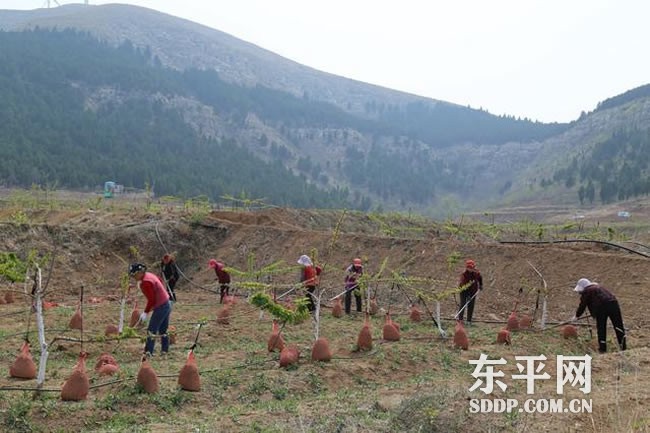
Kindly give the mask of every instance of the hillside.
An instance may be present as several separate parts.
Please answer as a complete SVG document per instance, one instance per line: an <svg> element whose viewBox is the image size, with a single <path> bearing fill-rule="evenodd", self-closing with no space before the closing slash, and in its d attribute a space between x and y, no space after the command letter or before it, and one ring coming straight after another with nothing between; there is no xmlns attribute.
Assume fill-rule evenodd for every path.
<svg viewBox="0 0 650 433"><path fill-rule="evenodd" d="M648 258L595 244L505 245L497 240L538 239L524 223L499 225L496 239L490 229L468 220L440 223L423 219L348 212L272 209L256 212L215 211L205 214L196 209L148 203L137 199L98 202L89 210L83 197L32 196L17 209L18 197L5 202L1 212L0 252L14 252L23 259L30 250L54 259L53 266L42 266L48 287L47 301L59 304L44 313L50 353L43 397L32 400L32 393L6 389L34 387L34 381L2 378L0 394L3 429L10 431L132 431L137 422L138 431L243 431L436 432L647 431L648 377L648 317L637 295L650 287L650 280L642 271ZM303 252L315 256L324 267L321 335L329 339L334 358L328 363L311 362L312 326L309 322L284 327L285 340L298 346L303 355L296 368L278 369L278 353L268 353L266 345L272 322L268 312L263 315L246 300L248 277L241 273L233 282L238 297L229 326L216 323L216 315L223 307L216 302L214 274L206 265L209 258L219 258L240 272L261 270L279 261L291 266ZM592 413L569 414L519 413L470 414L468 400L482 395L467 391L474 381L469 361L483 354L509 360L508 374L516 373L514 355L548 356L546 370L555 376L555 355L592 355ZM161 392L149 396L135 385L142 347L139 339L110 340L102 337L105 325L116 322L119 314L119 283L127 261L138 259L154 269L163 252L175 252L183 275L172 317L178 339L167 358L155 357L150 361L160 377ZM562 340L556 327L541 331L537 322L531 330L513 333L513 346L495 345L495 337L518 298L519 286L525 289L518 303L519 313L536 314L536 295L543 283L530 264L540 271L548 286L548 322L553 323L570 318L578 301L571 289L578 278L586 276L611 288L619 298L629 337L627 353L616 352L609 328L610 354L597 355L589 327L580 327L578 340ZM478 301L468 351L455 349L450 338L442 339L430 321L408 323L408 300L419 293L433 309L433 296L454 283L465 257L474 257L484 276L485 289ZM369 352L356 352L353 347L364 317L356 314L338 319L332 317L328 299L341 291L344 268L353 257L362 257L377 301L402 326L400 342L382 341L383 316L371 318L375 348ZM39 352L28 300L22 296L23 285L4 283L0 292L16 291L17 302L0 306L2 320L0 357L6 366L14 360L26 331L31 331L32 352L37 361ZM83 337L92 388L86 401L61 402L58 395L81 350L78 338ZM196 324L205 320L195 351L201 379L200 392L178 390L177 376L197 335ZM92 367L102 351L115 355L121 370L114 378L99 377ZM294 268L267 278L262 272L257 281L271 281L268 290L281 293L297 279ZM84 287L84 332L66 328ZM453 333L454 298L448 295L440 300L443 327ZM556 398L555 384L539 384L535 398ZM498 396L525 400L525 386L512 386ZM568 236L593 236L591 223ZM141 306L143 298L134 288L126 314L136 299ZM547 231L548 235L567 228L560 224ZM574 389L566 398L586 398ZM592 222L606 236L606 227ZM376 274L383 267L381 280Z"/></svg>
<svg viewBox="0 0 650 433"><path fill-rule="evenodd" d="M387 89L317 71L216 30L145 8L116 4L86 7L77 5L31 11L0 11L0 28L6 30L0 52L6 65L0 72L0 93L11 105L0 112L7 149L0 177L5 186L58 185L68 188L93 189L110 179L139 190L153 186L158 196L205 197L213 201L225 196L259 199L275 205L302 207L344 207L362 210L405 210L443 217L469 211L538 203L567 206L594 206L646 196L650 190L647 153L650 148L650 105L646 85L608 99L570 124L544 124L510 116L494 116L484 111ZM125 151L146 155L148 162L144 171L124 161ZM34 150L23 153L14 150L27 147ZM78 163L89 155L91 164ZM56 104L63 95L66 104Z"/></svg>
<svg viewBox="0 0 650 433"><path fill-rule="evenodd" d="M595 111L585 116L565 132L541 143L537 153L522 172L510 192L510 199L543 202L551 200L557 203L580 203L586 206L624 201L631 198L647 196L650 192L650 163L647 156L650 151L650 99L641 87L617 98L612 98ZM592 191L590 197L584 192L584 199L579 201L581 190L585 190L589 185Z"/></svg>
<svg viewBox="0 0 650 433"><path fill-rule="evenodd" d="M12 30L72 27L89 32L117 49L117 55L110 55L105 48L88 52L103 52L102 59L90 56L86 50L70 50L64 57L69 64L83 64L84 76L75 75L74 89L85 110L109 106L119 110L125 100L147 105L154 101L170 111L176 111L200 138L231 140L264 161L281 164L310 184L330 192L343 189L350 191L349 199L356 208L417 208L430 211L448 195L467 194L477 197L491 195L506 182L501 178L509 171L496 172L487 166L489 182L474 181L474 173L467 173L467 146L473 154L504 155L514 162L520 159L517 146L534 149L536 141L564 130L566 125L548 125L507 117L495 117L486 112L397 92L314 71L217 31L149 10L122 5L108 5L99 7L68 6L34 13L4 11L0 12L0 28ZM129 45L142 53L149 65L139 65L138 72L118 68L108 75L111 62L117 66ZM67 65L41 52L31 67L63 68ZM68 92L71 82L47 80L47 92ZM66 50L65 46L54 49L57 37L50 35L52 41L30 44L49 45L55 52ZM124 73L140 76L139 80L125 88L123 83L133 77ZM206 195L214 199L218 194L207 188ZM465 155L460 161L452 157L458 151ZM125 113L127 117L147 122L151 121ZM160 193L176 193L162 186ZM35 81L30 85L43 86L45 82ZM179 55L187 56L183 60L170 58ZM156 137L147 136L147 141L157 141ZM327 87L327 96L318 89ZM73 186L57 178L61 185ZM192 68L215 68L198 71ZM41 127L52 129L50 124Z"/></svg>

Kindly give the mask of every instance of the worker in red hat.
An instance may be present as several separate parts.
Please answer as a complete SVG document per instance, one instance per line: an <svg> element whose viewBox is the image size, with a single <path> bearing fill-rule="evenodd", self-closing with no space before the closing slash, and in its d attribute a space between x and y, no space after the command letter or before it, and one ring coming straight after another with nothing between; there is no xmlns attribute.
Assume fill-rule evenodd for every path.
<svg viewBox="0 0 650 433"><path fill-rule="evenodd" d="M359 280L363 273L363 269L362 260L359 258L355 258L346 270L345 283L345 292L344 305L346 314L350 314L351 310L351 299L353 294L355 296L356 306L356 312L362 312L362 301L361 292L359 284Z"/></svg>
<svg viewBox="0 0 650 433"><path fill-rule="evenodd" d="M463 288L460 294L460 309L456 317L463 322L464 316L464 310L467 309L467 323L471 325L473 314L475 301L479 291L483 290L483 280L480 272L476 265L475 261L471 259L467 259L465 262L465 269L460 276L458 286Z"/></svg>
<svg viewBox="0 0 650 433"><path fill-rule="evenodd" d="M225 269L225 265L220 261L213 259L209 259L209 267L214 269L216 274L216 279L220 286L220 303L223 303L224 297L229 295L229 291L231 279L230 275Z"/></svg>

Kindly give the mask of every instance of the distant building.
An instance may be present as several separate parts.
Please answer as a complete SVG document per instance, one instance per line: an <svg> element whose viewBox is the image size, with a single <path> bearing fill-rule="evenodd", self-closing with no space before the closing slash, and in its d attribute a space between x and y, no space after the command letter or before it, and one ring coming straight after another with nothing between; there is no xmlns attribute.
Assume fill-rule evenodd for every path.
<svg viewBox="0 0 650 433"><path fill-rule="evenodd" d="M114 194L120 194L124 192L124 186L113 181L106 181L104 185L104 197L107 198L112 198Z"/></svg>

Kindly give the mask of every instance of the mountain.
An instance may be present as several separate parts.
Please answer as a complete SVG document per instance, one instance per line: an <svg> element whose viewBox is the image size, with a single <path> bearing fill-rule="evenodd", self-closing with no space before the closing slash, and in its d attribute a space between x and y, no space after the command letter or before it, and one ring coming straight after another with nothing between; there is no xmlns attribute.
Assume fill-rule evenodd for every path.
<svg viewBox="0 0 650 433"><path fill-rule="evenodd" d="M636 198L647 197L650 192L650 103L649 86L642 86L601 102L591 113L586 113L566 131L541 143L537 153L517 176L516 186L511 189L504 199L519 202L572 203L582 205L604 204Z"/></svg>
<svg viewBox="0 0 650 433"><path fill-rule="evenodd" d="M71 5L32 11L0 11L0 29L5 30L0 50L3 61L0 90L14 109L0 111L5 147L15 149L3 158L0 181L10 185L53 183L69 187L93 187L110 178L133 188L155 183L157 194L186 196L204 195L214 199L226 194L262 197L274 204L303 207L351 206L360 209L411 209L436 214L529 198L531 188L549 192L562 176L551 171L569 160L562 156L581 151L585 137L604 139L627 128L626 117L620 101L609 102L572 124L547 124L503 116L347 79L312 69L214 29L145 8L123 5L88 6ZM577 201L578 193L569 182L562 200ZM138 155L144 169L138 171L133 155ZM55 101L62 94L66 104L62 109ZM18 152L28 143L33 152ZM608 119L621 118L616 127Z"/></svg>

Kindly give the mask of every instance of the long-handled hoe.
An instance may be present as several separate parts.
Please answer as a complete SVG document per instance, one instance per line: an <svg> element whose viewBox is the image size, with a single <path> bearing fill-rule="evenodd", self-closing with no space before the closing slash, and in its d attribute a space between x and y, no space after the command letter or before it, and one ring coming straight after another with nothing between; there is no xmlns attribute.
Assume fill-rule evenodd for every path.
<svg viewBox="0 0 650 433"><path fill-rule="evenodd" d="M455 320L458 320L458 318L460 315L468 306L478 295L480 292L480 290L476 290L478 291L464 304L462 308L459 309L459 310L454 317Z"/></svg>
<svg viewBox="0 0 650 433"><path fill-rule="evenodd" d="M197 331L194 342L190 348L189 350L192 351L197 347L198 343L199 335L200 335L200 331L204 323L202 322L201 322L198 324Z"/></svg>
<svg viewBox="0 0 650 433"><path fill-rule="evenodd" d="M550 326L545 329L551 329L570 324L571 324L575 321L569 320L568 321L564 321ZM588 319L592 316L588 315L585 315L574 320L577 321L585 319Z"/></svg>

